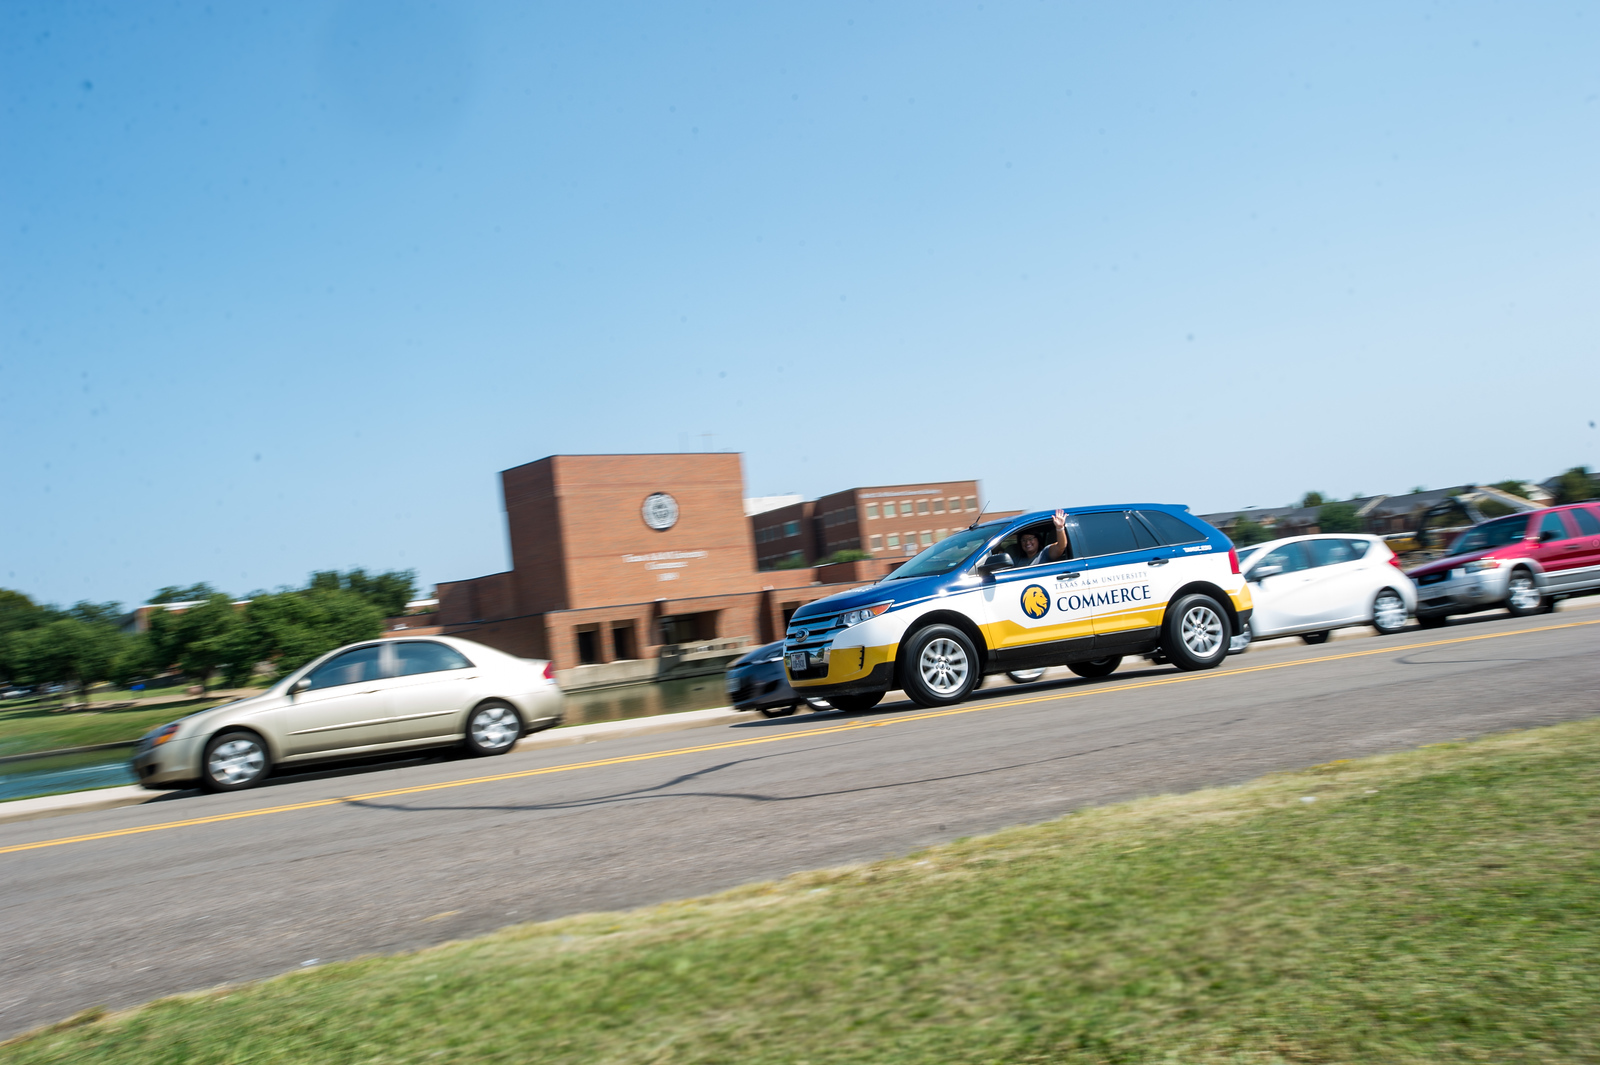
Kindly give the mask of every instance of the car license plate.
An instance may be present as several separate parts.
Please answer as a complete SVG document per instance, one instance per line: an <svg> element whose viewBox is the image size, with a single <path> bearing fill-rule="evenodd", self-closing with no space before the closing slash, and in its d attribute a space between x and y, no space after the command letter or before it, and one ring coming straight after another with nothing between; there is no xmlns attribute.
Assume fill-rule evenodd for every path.
<svg viewBox="0 0 1600 1065"><path fill-rule="evenodd" d="M726 689L729 694L736 694L740 689L742 685L742 679L738 676L730 673L726 678Z"/></svg>
<svg viewBox="0 0 1600 1065"><path fill-rule="evenodd" d="M791 672L805 672L809 667L809 657L807 652L803 651L792 652L787 655L787 663L788 667Z"/></svg>

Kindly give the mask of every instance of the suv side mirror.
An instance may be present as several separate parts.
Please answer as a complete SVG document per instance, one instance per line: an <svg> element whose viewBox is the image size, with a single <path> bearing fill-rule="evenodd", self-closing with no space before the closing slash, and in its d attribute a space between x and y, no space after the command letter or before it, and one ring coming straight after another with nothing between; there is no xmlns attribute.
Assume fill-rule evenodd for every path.
<svg viewBox="0 0 1600 1065"><path fill-rule="evenodd" d="M1280 574L1284 571L1280 565L1261 565L1251 570L1247 577L1248 581L1259 582L1268 577Z"/></svg>
<svg viewBox="0 0 1600 1065"><path fill-rule="evenodd" d="M1016 564L1008 553L1001 551L996 551L990 553L977 568L983 571L990 572L1003 569L1014 568Z"/></svg>

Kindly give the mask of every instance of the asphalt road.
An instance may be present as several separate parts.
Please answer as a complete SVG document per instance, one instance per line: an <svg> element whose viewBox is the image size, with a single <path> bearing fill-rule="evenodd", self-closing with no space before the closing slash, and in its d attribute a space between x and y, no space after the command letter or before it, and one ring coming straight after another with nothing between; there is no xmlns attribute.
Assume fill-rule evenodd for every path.
<svg viewBox="0 0 1600 1065"><path fill-rule="evenodd" d="M416 948L516 923L692 896L807 869L871 860L1017 823L1041 821L1090 804L1242 781L1272 771L1589 716L1600 710L1600 611L1576 609L1519 621L1495 614L1384 638L1338 640L1317 648L1277 640L1200 675L1134 662L1103 682L1068 678L1019 688L1001 678L954 710L927 713L895 697L865 715L828 713L563 748L299 778L228 796L185 795L146 805L1 825L0 1037L95 1006L126 1007L165 994L276 974L308 963Z"/></svg>

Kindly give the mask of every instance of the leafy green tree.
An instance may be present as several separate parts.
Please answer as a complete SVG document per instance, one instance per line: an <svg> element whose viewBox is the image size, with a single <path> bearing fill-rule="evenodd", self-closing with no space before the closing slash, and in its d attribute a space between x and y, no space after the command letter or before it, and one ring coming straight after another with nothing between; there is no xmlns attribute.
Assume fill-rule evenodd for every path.
<svg viewBox="0 0 1600 1065"><path fill-rule="evenodd" d="M246 623L228 595L214 593L202 604L176 615L175 630L177 658L185 673L198 680L202 687L207 686L211 676L219 667L239 665L234 659L248 656L249 650L243 632ZM251 663L246 663L246 677Z"/></svg>
<svg viewBox="0 0 1600 1065"><path fill-rule="evenodd" d="M325 652L348 643L375 638L381 634L385 614L365 597L345 590L316 587L302 591L289 591L256 597L247 610L248 645L254 661L271 660L279 675L293 670Z"/></svg>
<svg viewBox="0 0 1600 1065"><path fill-rule="evenodd" d="M312 574L308 590L333 591L346 591L362 597L382 611L385 618L403 615L407 603L416 597L415 570L389 571L369 577L363 569L355 569L342 574L337 571L319 571Z"/></svg>
<svg viewBox="0 0 1600 1065"><path fill-rule="evenodd" d="M1559 476L1553 503L1566 504L1594 499L1600 496L1600 488L1586 466L1578 466L1570 469Z"/></svg>
<svg viewBox="0 0 1600 1065"><path fill-rule="evenodd" d="M1313 491L1307 491L1298 505L1302 507L1320 507L1324 501L1324 497L1321 492Z"/></svg>
<svg viewBox="0 0 1600 1065"><path fill-rule="evenodd" d="M167 604L179 602L196 602L206 600L220 593L208 583L203 582L186 587L172 586L165 587L156 592L148 601L153 604Z"/></svg>
<svg viewBox="0 0 1600 1065"><path fill-rule="evenodd" d="M23 657L25 653L21 640L21 634L40 627L59 617L59 611L35 603L25 594L7 589L0 589L0 681L8 683L25 680Z"/></svg>
<svg viewBox="0 0 1600 1065"><path fill-rule="evenodd" d="M1526 498L1525 494L1527 490L1524 482L1519 480L1504 480L1488 486L1517 496L1521 498Z"/></svg>
<svg viewBox="0 0 1600 1065"><path fill-rule="evenodd" d="M1272 539L1272 533L1262 525L1248 518L1240 518L1234 522L1230 536L1230 540L1238 547L1246 547Z"/></svg>
<svg viewBox="0 0 1600 1065"><path fill-rule="evenodd" d="M1318 511L1318 526L1323 533L1353 533L1361 531L1361 524L1356 506L1348 502L1333 502L1321 506Z"/></svg>
<svg viewBox="0 0 1600 1065"><path fill-rule="evenodd" d="M42 626L11 635L11 645L19 668L20 678L31 683L76 685L86 700L90 686L109 677L113 663L126 637L112 625L82 621L71 617L61 617Z"/></svg>
<svg viewBox="0 0 1600 1065"><path fill-rule="evenodd" d="M834 552L818 564L822 565L866 560L872 557L868 552L854 549L842 549Z"/></svg>
<svg viewBox="0 0 1600 1065"><path fill-rule="evenodd" d="M811 564L802 553L797 551L773 564L773 569L784 570L805 568Z"/></svg>

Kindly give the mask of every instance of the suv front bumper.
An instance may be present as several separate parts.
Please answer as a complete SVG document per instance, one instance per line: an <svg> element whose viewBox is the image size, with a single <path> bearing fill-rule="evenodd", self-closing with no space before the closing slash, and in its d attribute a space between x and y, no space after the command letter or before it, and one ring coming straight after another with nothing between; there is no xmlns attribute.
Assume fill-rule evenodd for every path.
<svg viewBox="0 0 1600 1065"><path fill-rule="evenodd" d="M1432 617L1483 610L1503 604L1507 600L1510 567L1502 566L1496 569L1467 574L1462 568L1453 569L1445 580L1428 584L1417 583L1417 603L1415 612L1418 617Z"/></svg>

